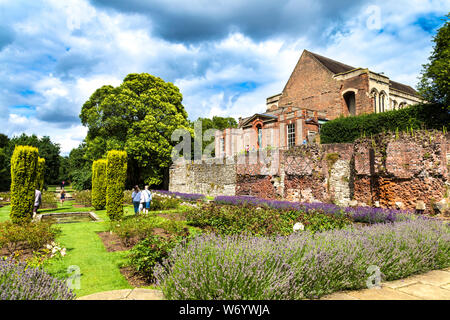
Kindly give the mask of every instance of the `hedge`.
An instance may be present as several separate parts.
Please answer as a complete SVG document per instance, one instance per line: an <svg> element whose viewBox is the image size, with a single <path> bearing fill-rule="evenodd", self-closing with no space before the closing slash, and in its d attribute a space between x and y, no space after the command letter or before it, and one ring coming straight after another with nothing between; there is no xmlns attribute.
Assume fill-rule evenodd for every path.
<svg viewBox="0 0 450 320"><path fill-rule="evenodd" d="M448 130L450 121L450 116L448 107L437 104L420 104L398 110L394 110L381 113L376 113L347 117L341 117L326 123L322 126L320 134L321 143L345 143L352 142L363 136L368 136L390 131L394 132L399 131L406 131L422 129L429 129Z"/></svg>
<svg viewBox="0 0 450 320"><path fill-rule="evenodd" d="M30 146L16 146L11 159L11 206L10 217L13 223L21 223L30 221L32 218L33 209L35 197L35 192L38 162L38 149Z"/></svg>
<svg viewBox="0 0 450 320"><path fill-rule="evenodd" d="M106 175L107 159L100 159L93 162L92 167L92 204L96 210L101 210L105 208L106 204L106 190L107 186L106 181Z"/></svg>
<svg viewBox="0 0 450 320"><path fill-rule="evenodd" d="M37 167L36 182L36 189L40 190L42 193L44 185L45 166L45 158L40 158L39 156L38 161Z"/></svg>
<svg viewBox="0 0 450 320"><path fill-rule="evenodd" d="M106 208L108 217L112 220L119 220L123 215L124 188L126 179L127 167L127 153L124 151L112 150L107 153L107 161L106 182L107 186L106 195Z"/></svg>

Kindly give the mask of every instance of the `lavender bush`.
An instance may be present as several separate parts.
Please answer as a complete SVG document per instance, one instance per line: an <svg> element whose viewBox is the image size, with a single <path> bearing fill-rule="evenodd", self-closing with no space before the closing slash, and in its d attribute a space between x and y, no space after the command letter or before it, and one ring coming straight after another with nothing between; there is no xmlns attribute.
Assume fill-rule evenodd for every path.
<svg viewBox="0 0 450 320"><path fill-rule="evenodd" d="M274 200L270 200L247 196L217 196L214 201L219 204L238 205L249 205L273 208L276 209L287 209L301 211L308 213L314 211L332 215L341 215L344 213L348 213L355 222L375 223L379 223L401 221L407 220L413 217L412 213L405 211L389 209L366 207L348 207L344 208L337 205L317 202L318 203L305 203L284 201Z"/></svg>
<svg viewBox="0 0 450 320"><path fill-rule="evenodd" d="M0 260L0 300L71 300L75 298L75 294L67 287L65 281L54 278L38 268L27 268L26 263L20 263L10 259Z"/></svg>
<svg viewBox="0 0 450 320"><path fill-rule="evenodd" d="M360 229L333 230L314 234L303 232L284 237L256 237L244 235L229 236L205 235L196 238L187 244L176 247L162 264L158 264L155 269L155 276L167 299L293 299L316 298L339 290L364 288L368 279L367 268L371 265L378 266L383 274L383 280L396 280L413 274L450 266L450 228L438 220L419 219L388 224L378 224Z"/></svg>

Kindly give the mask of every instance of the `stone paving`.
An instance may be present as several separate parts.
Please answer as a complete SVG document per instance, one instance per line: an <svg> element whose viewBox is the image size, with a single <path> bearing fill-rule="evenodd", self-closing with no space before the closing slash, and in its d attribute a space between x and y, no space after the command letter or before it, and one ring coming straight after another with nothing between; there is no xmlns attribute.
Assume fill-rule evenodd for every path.
<svg viewBox="0 0 450 320"><path fill-rule="evenodd" d="M352 291L347 291L337 292L321 298L321 300L450 300L450 268L432 271L422 274L413 276L403 279L382 283L380 288L375 288Z"/></svg>
<svg viewBox="0 0 450 320"><path fill-rule="evenodd" d="M412 276L408 278L382 283L381 288L377 288L337 292L327 296L322 297L321 300L450 300L450 268L431 271L423 274ZM134 289L117 290L97 293L78 298L78 300L164 300L163 293L159 290L134 288Z"/></svg>

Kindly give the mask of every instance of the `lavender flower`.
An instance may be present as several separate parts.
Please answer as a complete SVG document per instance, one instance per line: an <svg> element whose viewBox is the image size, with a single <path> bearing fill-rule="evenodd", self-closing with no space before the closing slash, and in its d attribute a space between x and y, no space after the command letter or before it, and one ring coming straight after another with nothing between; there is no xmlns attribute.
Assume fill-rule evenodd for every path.
<svg viewBox="0 0 450 320"><path fill-rule="evenodd" d="M17 262L10 258L4 260L0 260L0 300L71 300L75 298L75 294L67 287L65 281L54 278L38 268L28 268L26 263Z"/></svg>
<svg viewBox="0 0 450 320"><path fill-rule="evenodd" d="M367 280L367 266L377 265L387 281L401 278L417 273L450 266L450 231L448 225L436 220L418 218L418 219L385 224L377 224L359 229L332 230L314 234L306 231L285 237L257 237L245 235L221 236L210 234L199 236L187 244L176 247L162 264L158 264L155 269L155 276L167 299L293 299L316 298L338 290L364 288Z"/></svg>

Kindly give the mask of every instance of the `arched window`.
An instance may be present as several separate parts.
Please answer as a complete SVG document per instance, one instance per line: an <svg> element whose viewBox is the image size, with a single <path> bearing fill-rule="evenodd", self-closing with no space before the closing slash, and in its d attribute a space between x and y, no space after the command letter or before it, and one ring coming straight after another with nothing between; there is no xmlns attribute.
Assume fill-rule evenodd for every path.
<svg viewBox="0 0 450 320"><path fill-rule="evenodd" d="M356 105L355 92L351 91L344 93L344 98L348 111L350 115L356 115Z"/></svg>
<svg viewBox="0 0 450 320"><path fill-rule="evenodd" d="M257 135L258 149L262 147L262 127L259 123L256 128L257 128Z"/></svg>
<svg viewBox="0 0 450 320"><path fill-rule="evenodd" d="M374 105L373 103L374 113L377 113L377 97L378 93L377 93L376 89L373 89L371 93L371 96L372 94Z"/></svg>
<svg viewBox="0 0 450 320"><path fill-rule="evenodd" d="M383 92L381 92L379 98L379 108L380 112L384 112L385 110L385 93Z"/></svg>

